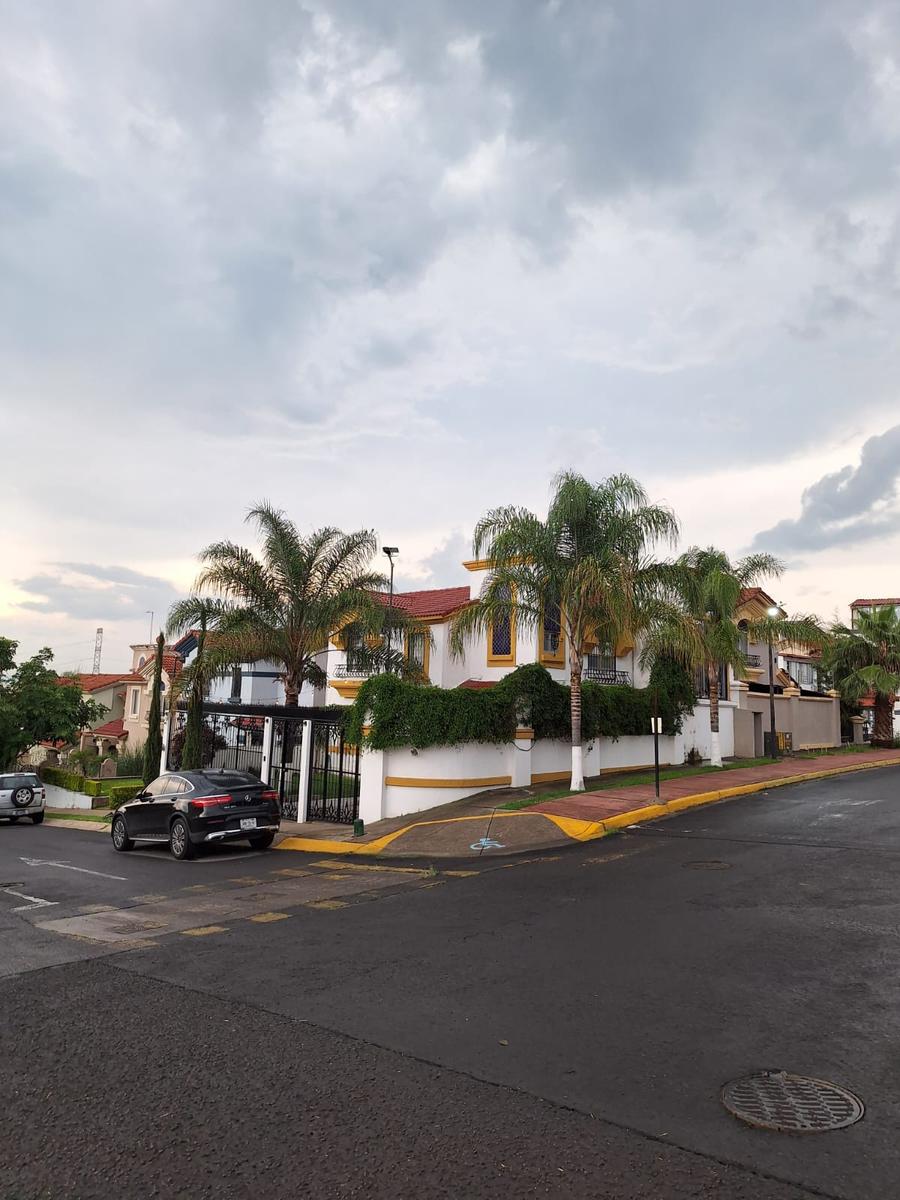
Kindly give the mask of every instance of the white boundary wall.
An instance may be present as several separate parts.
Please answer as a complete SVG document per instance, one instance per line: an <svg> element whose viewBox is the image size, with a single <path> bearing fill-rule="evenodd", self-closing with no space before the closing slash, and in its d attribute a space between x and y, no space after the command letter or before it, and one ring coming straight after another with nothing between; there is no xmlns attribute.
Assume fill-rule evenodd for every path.
<svg viewBox="0 0 900 1200"><path fill-rule="evenodd" d="M571 765L571 744L555 740L532 741L530 736L523 736L510 744L469 743L459 746L422 749L401 748L384 751L363 750L360 761L361 782L359 815L367 824L383 818L421 812L493 788L507 786L522 787L558 776L564 785ZM653 738L649 734L618 739L599 738L585 743L584 766L585 776L595 776L607 771L652 765L654 757ZM680 764L689 750L695 747L707 758L710 750L709 704L702 702L685 719L682 734L659 737L660 764ZM734 754L733 703L724 701L720 706L720 736L723 756Z"/></svg>

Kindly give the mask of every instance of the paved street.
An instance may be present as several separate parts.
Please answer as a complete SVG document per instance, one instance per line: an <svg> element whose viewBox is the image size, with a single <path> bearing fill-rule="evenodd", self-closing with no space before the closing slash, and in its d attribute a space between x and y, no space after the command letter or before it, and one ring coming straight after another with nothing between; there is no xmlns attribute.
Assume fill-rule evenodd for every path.
<svg viewBox="0 0 900 1200"><path fill-rule="evenodd" d="M900 964L898 771L878 770L782 789L691 812L599 842L539 857L398 870L275 851L258 856L234 847L192 863L175 863L159 850L116 856L102 834L47 827L0 827L0 992L4 1013L0 1107L16 1121L0 1155L0 1195L6 1200L50 1197L519 1196L792 1200L817 1195L866 1200L900 1192L897 974ZM841 1132L792 1137L744 1127L724 1111L717 1097L724 1082L757 1069L781 1068L837 1082L863 1097L863 1121Z"/></svg>

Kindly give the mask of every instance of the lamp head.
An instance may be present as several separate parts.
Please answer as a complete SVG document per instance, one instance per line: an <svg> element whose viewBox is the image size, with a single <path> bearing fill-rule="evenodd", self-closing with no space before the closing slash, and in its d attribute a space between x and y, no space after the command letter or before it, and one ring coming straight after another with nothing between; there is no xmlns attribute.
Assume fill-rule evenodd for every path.
<svg viewBox="0 0 900 1200"><path fill-rule="evenodd" d="M383 549L383 553L391 559L393 555L399 554L399 550L397 547L389 546L384 546Z"/></svg>
<svg viewBox="0 0 900 1200"><path fill-rule="evenodd" d="M768 608L767 614L770 618L774 618L778 616L780 612L778 606L773 605Z"/></svg>

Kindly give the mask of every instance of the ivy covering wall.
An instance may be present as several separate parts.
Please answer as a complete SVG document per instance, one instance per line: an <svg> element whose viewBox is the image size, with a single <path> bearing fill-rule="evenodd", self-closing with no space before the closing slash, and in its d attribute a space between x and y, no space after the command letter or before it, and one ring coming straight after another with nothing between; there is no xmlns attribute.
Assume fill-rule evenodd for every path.
<svg viewBox="0 0 900 1200"><path fill-rule="evenodd" d="M468 742L501 743L512 741L517 726L533 728L535 738L571 739L569 687L555 681L544 667L533 663L518 668L489 689L446 689L407 682L393 675L377 675L365 681L348 715L347 739L375 749L461 745ZM644 689L583 683L583 734L586 741L600 736L616 739L626 736L650 734L655 697L666 734L678 733L685 714L693 708L695 697L688 673L673 663L659 663L651 675L651 686Z"/></svg>

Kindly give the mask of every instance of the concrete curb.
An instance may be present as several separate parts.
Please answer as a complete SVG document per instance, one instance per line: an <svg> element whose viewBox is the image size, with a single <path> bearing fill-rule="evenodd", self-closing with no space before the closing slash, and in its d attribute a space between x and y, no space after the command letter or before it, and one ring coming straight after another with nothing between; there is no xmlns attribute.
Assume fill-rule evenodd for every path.
<svg viewBox="0 0 900 1200"><path fill-rule="evenodd" d="M542 817L550 822L573 842L582 843L598 839L621 828L654 820L692 808L789 785L884 767L900 767L900 761L894 759L860 763L755 782L682 797L662 804L651 804L596 821L592 821L533 811L503 811L502 818ZM382 837L363 843L329 841L310 838L285 837L274 848L279 850L319 854L372 857L381 855L389 846L410 831L430 826L444 826L457 823L486 820L484 816L465 816L437 820L415 821ZM559 848L559 842L544 844L536 843L510 853L530 853L538 849ZM429 853L418 850L414 857L429 857ZM444 852L436 857L465 857ZM398 849L394 854L401 857L403 852Z"/></svg>

